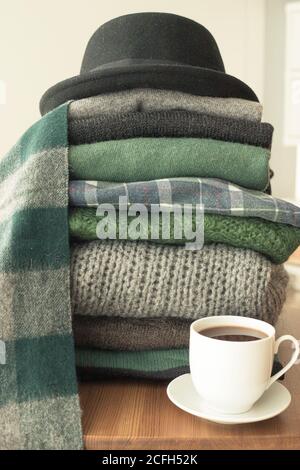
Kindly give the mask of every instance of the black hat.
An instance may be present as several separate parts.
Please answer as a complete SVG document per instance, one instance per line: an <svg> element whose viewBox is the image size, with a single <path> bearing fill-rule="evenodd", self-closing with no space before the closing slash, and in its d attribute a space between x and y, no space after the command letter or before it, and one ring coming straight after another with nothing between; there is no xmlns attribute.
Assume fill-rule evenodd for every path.
<svg viewBox="0 0 300 470"><path fill-rule="evenodd" d="M205 27L187 18L167 13L138 13L119 17L108 22L98 28L89 41L83 59L80 74L76 76L63 81L50 88L42 97L40 103L40 109L42 115L61 104L72 99L79 99L105 93L135 88L157 88L181 91L197 95L219 97L235 97L254 101L258 101L254 92L242 81L225 73L224 65L215 39Z"/></svg>

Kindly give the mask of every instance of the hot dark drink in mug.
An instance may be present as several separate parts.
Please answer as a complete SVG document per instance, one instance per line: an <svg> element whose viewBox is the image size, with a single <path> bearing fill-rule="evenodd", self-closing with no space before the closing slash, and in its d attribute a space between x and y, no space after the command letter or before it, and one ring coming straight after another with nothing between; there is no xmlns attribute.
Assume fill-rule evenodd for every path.
<svg viewBox="0 0 300 470"><path fill-rule="evenodd" d="M270 386L296 362L299 354L299 345L297 339L287 334L275 340L275 330L273 326L265 322L256 319L237 316L222 315L202 318L192 323L190 331L190 367L193 384L201 398L211 407L222 413L234 414L248 411ZM289 362L277 373L271 377L274 355L277 353L280 343L287 340L294 344L295 349Z"/></svg>
<svg viewBox="0 0 300 470"><path fill-rule="evenodd" d="M199 332L199 334L215 339L225 341L243 342L248 341L253 341L260 340L267 337L266 333L260 330L238 326L232 325L221 325L217 327L211 327L203 330Z"/></svg>

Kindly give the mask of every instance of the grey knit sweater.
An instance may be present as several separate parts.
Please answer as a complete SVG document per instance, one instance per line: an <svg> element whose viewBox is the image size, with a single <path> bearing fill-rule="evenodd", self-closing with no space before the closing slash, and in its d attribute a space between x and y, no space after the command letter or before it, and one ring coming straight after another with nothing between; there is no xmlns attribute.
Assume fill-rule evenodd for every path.
<svg viewBox="0 0 300 470"><path fill-rule="evenodd" d="M259 122L262 116L262 106L260 103L236 98L222 98L197 96L186 93L175 91L143 88L105 94L97 96L74 101L69 105L69 120L81 118L86 118L98 116L102 114L126 113L131 112L169 110L179 109L187 111L191 111L213 115L249 120Z"/></svg>
<svg viewBox="0 0 300 470"><path fill-rule="evenodd" d="M146 242L114 241L95 241L73 246L71 264L71 281L73 313L80 315L136 317L174 317L194 319L204 316L227 314L255 317L275 324L285 298L285 292L288 280L284 268L280 265L274 265L264 256L250 250L239 249L220 244L207 245L200 251L190 251L182 247L160 246Z"/></svg>

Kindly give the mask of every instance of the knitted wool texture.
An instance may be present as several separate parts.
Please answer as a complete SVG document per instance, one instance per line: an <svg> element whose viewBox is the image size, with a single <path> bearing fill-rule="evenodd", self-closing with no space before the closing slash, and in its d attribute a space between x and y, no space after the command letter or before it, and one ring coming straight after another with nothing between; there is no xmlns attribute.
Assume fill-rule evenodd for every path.
<svg viewBox="0 0 300 470"><path fill-rule="evenodd" d="M170 380L182 374L189 372L188 348L176 349L168 349L132 352L118 351L109 351L84 348L75 348L77 371L80 380L93 380L97 378L110 377L129 377L159 380Z"/></svg>
<svg viewBox="0 0 300 470"><path fill-rule="evenodd" d="M269 183L269 164L270 150L259 147L210 139L186 138L162 138L140 138L108 141L82 145L70 146L69 153L70 179L81 179L102 180L119 182L142 181L165 178L188 176L218 178L229 181L250 189L265 190Z"/></svg>
<svg viewBox="0 0 300 470"><path fill-rule="evenodd" d="M187 366L189 362L188 357L188 348L176 349L169 349L142 351L135 352L133 351L111 351L97 350L85 348L76 348L76 365L81 367L85 366L99 368L124 369L136 371L155 372Z"/></svg>
<svg viewBox="0 0 300 470"><path fill-rule="evenodd" d="M119 92L109 93L74 101L70 104L69 111L69 119L86 118L97 116L101 114L109 114L148 111L169 110L182 110L191 111L220 116L226 116L239 119L244 119L259 122L262 116L262 105L258 102L235 98L223 98L199 96L177 91L145 88L141 89L126 90Z"/></svg>
<svg viewBox="0 0 300 470"><path fill-rule="evenodd" d="M212 242L219 243L224 243L235 247L251 249L263 254L270 258L274 263L284 263L300 243L300 229L292 226L272 222L257 218L245 217L234 217L209 214L204 214L204 241L206 245ZM97 223L104 217L96 216L96 209L92 208L72 208L69 213L69 228L71 237L85 241L97 239ZM161 244L171 244L182 245L187 241L183 232L181 239L175 239L174 234L174 228L181 222L183 227L184 221L179 215L171 214L170 221L170 236L166 239L162 237L162 215L160 218L160 224L159 231L160 239L151 239L151 221L142 219L141 222L141 239L148 240ZM116 238L119 239L119 233L123 233L128 227L135 217L128 217L128 222L117 216L116 219ZM193 230L196 230L195 218L193 215ZM111 226L108 218L108 227Z"/></svg>
<svg viewBox="0 0 300 470"><path fill-rule="evenodd" d="M78 375L81 380L94 380L98 378L109 377L129 377L159 380L170 380L182 374L189 372L188 348L174 349L166 349L150 351L129 352L119 351L108 351L95 349L81 348L76 348L76 362ZM272 375L282 368L281 364L275 359L273 366Z"/></svg>
<svg viewBox="0 0 300 470"><path fill-rule="evenodd" d="M250 250L235 249L225 245L216 244L205 246L202 250L192 251L177 247L165 246L144 242L112 241L95 241L72 246L71 262L71 291L73 314L81 315L135 317L173 317L191 319L218 314L239 315L262 319L272 324L276 322L284 301L288 277L283 267L274 265L264 257Z"/></svg>
<svg viewBox="0 0 300 470"><path fill-rule="evenodd" d="M79 381L83 382L87 381L88 382L106 379L106 378L113 379L131 378L141 380L167 381L173 380L175 378L179 376L190 372L188 363L186 366L169 369L167 369L156 371L150 371L126 369L124 368L122 369L110 367L91 367L87 365L81 366L77 366L77 376ZM99 350L99 354L103 353Z"/></svg>
<svg viewBox="0 0 300 470"><path fill-rule="evenodd" d="M160 318L159 320L150 318L96 317L75 315L73 318L73 332L76 346L91 348L98 348L104 350L123 350L134 351L154 349L158 349L179 348L188 347L189 341L189 330L191 321L177 318Z"/></svg>
<svg viewBox="0 0 300 470"><path fill-rule="evenodd" d="M142 112L111 114L108 115L102 114L96 117L69 120L69 140L70 144L76 145L109 140L125 139L137 137L190 137L207 138L253 145L267 148L271 147L273 128L271 124L265 123L257 123L240 119L233 119L229 117L213 116L191 112L181 111L156 111L152 112Z"/></svg>

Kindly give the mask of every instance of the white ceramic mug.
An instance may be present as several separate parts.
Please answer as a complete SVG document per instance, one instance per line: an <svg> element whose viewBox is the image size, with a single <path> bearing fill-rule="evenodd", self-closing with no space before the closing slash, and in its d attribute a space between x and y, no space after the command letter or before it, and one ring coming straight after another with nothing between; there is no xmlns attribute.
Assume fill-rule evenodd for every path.
<svg viewBox="0 0 300 470"><path fill-rule="evenodd" d="M293 336L285 335L275 340L275 328L266 322L250 318L235 316L215 316L200 319L193 322L190 328L190 366L193 384L201 397L209 406L220 412L230 414L242 413L248 411L267 389L295 363L299 355L299 343ZM265 337L252 341L229 341L212 338L201 334L202 329L230 326L245 328L262 332ZM289 362L284 368L271 377L274 356L277 352L281 341L290 340L294 344L295 349Z"/></svg>

